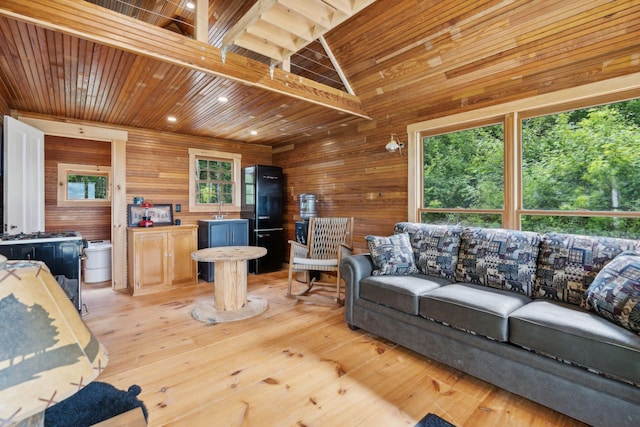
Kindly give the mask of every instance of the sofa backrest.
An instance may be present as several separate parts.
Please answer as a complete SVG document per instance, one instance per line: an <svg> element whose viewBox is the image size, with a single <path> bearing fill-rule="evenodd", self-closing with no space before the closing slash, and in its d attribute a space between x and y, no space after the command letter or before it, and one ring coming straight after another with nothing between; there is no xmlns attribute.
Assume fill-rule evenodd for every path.
<svg viewBox="0 0 640 427"><path fill-rule="evenodd" d="M623 251L632 250L640 252L640 240L557 233L553 232L542 235L538 233L515 230L428 224L407 222L398 222L394 228L394 233L409 233L417 267L423 274L457 281L477 284L519 293L535 298L551 299L580 306L583 302L584 293L604 266Z"/></svg>
<svg viewBox="0 0 640 427"><path fill-rule="evenodd" d="M541 244L533 298L545 298L578 305L582 305L584 293L602 268L620 253L627 250L640 250L640 241L635 240L556 233L546 233Z"/></svg>

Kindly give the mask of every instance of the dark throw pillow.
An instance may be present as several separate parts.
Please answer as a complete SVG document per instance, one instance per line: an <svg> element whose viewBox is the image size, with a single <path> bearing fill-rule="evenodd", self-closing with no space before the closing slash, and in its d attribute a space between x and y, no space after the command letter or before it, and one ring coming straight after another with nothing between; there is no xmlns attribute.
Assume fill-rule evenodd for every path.
<svg viewBox="0 0 640 427"><path fill-rule="evenodd" d="M640 334L640 254L632 251L624 251L602 268L588 288L585 293L585 306L599 315L636 333Z"/></svg>
<svg viewBox="0 0 640 427"><path fill-rule="evenodd" d="M375 276L388 275L405 275L418 273L419 271L416 266L413 250L407 233L400 233L388 237L370 236L365 236L372 259L376 267L372 274Z"/></svg>

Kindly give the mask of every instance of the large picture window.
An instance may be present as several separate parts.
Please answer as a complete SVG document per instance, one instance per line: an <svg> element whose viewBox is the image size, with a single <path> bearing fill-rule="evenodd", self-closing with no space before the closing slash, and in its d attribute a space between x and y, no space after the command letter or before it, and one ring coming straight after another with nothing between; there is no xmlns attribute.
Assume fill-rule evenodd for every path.
<svg viewBox="0 0 640 427"><path fill-rule="evenodd" d="M487 109L486 118L480 110L409 126L409 154L418 157L410 162L409 191L409 219L429 223L441 223L499 227L545 232L554 231L581 234L639 238L640 234L640 89L618 91L586 98L583 90L566 91L577 98L562 103L557 96L525 100Z"/></svg>
<svg viewBox="0 0 640 427"><path fill-rule="evenodd" d="M531 213L522 217L522 229L539 231L552 230L576 233L623 236L640 236L640 220L624 217L624 213L640 211L640 100L635 99L530 118L522 119L522 209ZM581 216L580 212L588 212L592 215ZM564 211L559 215L555 211Z"/></svg>
<svg viewBox="0 0 640 427"><path fill-rule="evenodd" d="M504 205L504 128L501 123L481 126L473 128L430 136L426 136L422 139L423 151L423 180L424 184L423 207L432 210L423 213L422 217L425 222L469 223L491 225L501 225L501 211ZM445 209L449 212L438 212L437 209Z"/></svg>

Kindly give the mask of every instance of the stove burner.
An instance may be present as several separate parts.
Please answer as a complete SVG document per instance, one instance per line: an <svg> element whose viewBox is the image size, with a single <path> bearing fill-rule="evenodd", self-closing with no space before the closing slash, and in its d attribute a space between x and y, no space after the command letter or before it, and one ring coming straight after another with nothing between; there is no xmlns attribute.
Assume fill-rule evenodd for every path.
<svg viewBox="0 0 640 427"><path fill-rule="evenodd" d="M27 240L41 239L50 238L77 237L78 233L75 231L54 231L50 232L39 232L29 233L7 234L0 234L0 241Z"/></svg>

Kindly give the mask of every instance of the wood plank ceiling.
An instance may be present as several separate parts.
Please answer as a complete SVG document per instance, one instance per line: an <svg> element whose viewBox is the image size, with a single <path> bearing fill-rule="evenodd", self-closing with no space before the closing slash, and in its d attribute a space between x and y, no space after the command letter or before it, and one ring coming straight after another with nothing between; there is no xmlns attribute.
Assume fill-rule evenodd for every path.
<svg viewBox="0 0 640 427"><path fill-rule="evenodd" d="M91 0L99 6L80 0L3 0L0 4L0 106L23 112L278 146L287 143L343 133L344 129L389 129L399 132L407 123L640 71L640 3L636 0L569 0L562 2L550 0L377 0L323 35L357 96L350 98L333 71L329 60L316 40L291 56L291 73L277 70L273 79L268 75L271 58L236 45L228 45L226 64L219 60L226 36L259 1L209 0L208 45L192 39L194 14L186 8L186 0L128 0L128 7L119 0ZM372 121L346 111L360 111ZM176 123L166 121L170 114L178 119ZM365 3L349 0L351 7ZM159 13L142 13L141 8L155 11ZM389 136L380 134L380 143ZM229 102L217 101L223 95Z"/></svg>

